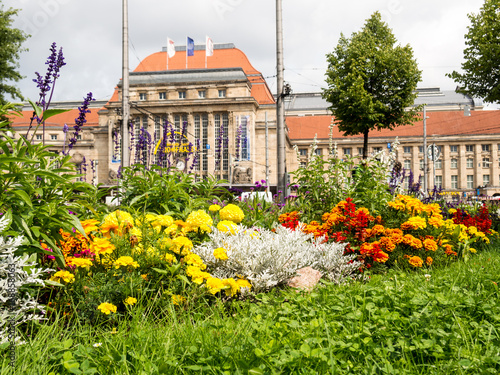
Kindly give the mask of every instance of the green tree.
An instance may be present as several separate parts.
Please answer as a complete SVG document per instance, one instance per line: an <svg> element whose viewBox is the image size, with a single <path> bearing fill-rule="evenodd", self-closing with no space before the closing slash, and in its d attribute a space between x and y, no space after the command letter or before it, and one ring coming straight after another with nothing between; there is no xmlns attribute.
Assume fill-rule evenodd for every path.
<svg viewBox="0 0 500 375"><path fill-rule="evenodd" d="M20 67L18 62L20 53L26 49L21 48L22 43L30 36L21 30L12 27L13 19L17 14L18 10L11 8L4 10L3 6L0 2L0 88L0 105L7 104L7 100L6 95L23 100L23 98L18 88L11 83L16 82L23 78L17 70Z"/></svg>
<svg viewBox="0 0 500 375"><path fill-rule="evenodd" d="M465 36L465 41L466 47L464 51L464 57L465 61L461 66L464 73L459 73L455 71L447 75L461 86L456 91L471 96L482 98L485 102L496 103L500 103L500 0L486 0L483 6L480 10L479 14L469 14L468 17L471 23Z"/></svg>
<svg viewBox="0 0 500 375"><path fill-rule="evenodd" d="M392 129L398 126L411 124L416 120L418 108L412 106L417 95L415 91L418 83L421 79L421 73L413 56L413 49L408 45L403 47L396 45L396 39L387 24L382 22L380 12L375 12L366 22L362 30L352 34L351 38L346 38L342 33L335 51L327 55L328 62L327 79L328 88L323 90L323 96L331 105L330 109L335 117L340 131L344 132L344 136L363 134L364 140L363 159L367 157L368 136L369 130Z"/></svg>

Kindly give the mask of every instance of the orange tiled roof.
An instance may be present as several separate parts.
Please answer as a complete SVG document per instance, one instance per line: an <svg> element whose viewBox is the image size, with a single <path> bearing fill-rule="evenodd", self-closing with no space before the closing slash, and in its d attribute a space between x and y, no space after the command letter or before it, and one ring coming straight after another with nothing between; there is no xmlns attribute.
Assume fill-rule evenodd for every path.
<svg viewBox="0 0 500 375"><path fill-rule="evenodd" d="M447 136L460 135L465 136L472 135L495 134L500 134L500 111L471 111L471 116L464 116L463 111L451 111L427 112L426 132L428 136ZM286 117L286 123L289 130L289 136L291 140L302 140L313 139L317 133L317 139L329 139L329 127L333 117L326 115L318 116L290 116ZM382 137L417 137L423 135L423 120L415 122L413 126L400 126L391 131L386 129L378 131L376 130L370 131L369 138ZM343 137L343 132L340 132L337 126L333 126L333 138L363 138L362 134L354 136Z"/></svg>
<svg viewBox="0 0 500 375"><path fill-rule="evenodd" d="M206 57L207 64L206 69L242 68L252 85L251 95L257 100L259 104L271 104L275 103L273 96L268 87L261 73L253 67L245 54L240 49L234 48L223 48L214 50L213 56ZM163 71L167 70L167 52L158 52L150 55L140 62L134 72L146 72ZM186 70L186 51L176 51L175 55L168 60L168 70ZM194 56L188 56L188 69L205 69L205 50L194 50Z"/></svg>
<svg viewBox="0 0 500 375"><path fill-rule="evenodd" d="M75 120L79 115L78 109L71 109L70 111L63 113L59 114L49 118L45 123L45 127L58 127L62 128L66 123L71 131L73 126L75 125ZM13 122L12 125L14 127L26 127L30 125L31 119L33 112L31 111L22 111L22 116L12 116L11 118ZM90 112L86 114L86 119L87 121L84 125L84 127L91 126L98 126L99 123L98 118L98 112L101 108L90 108ZM33 125L36 126L36 123Z"/></svg>

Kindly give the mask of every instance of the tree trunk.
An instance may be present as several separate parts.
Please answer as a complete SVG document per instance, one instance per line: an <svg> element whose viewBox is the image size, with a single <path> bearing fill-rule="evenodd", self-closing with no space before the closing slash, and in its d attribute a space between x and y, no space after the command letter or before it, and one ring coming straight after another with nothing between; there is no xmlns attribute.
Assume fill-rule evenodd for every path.
<svg viewBox="0 0 500 375"><path fill-rule="evenodd" d="M368 137L369 129L366 129L363 133L364 138L363 143L363 159L367 159L368 151Z"/></svg>

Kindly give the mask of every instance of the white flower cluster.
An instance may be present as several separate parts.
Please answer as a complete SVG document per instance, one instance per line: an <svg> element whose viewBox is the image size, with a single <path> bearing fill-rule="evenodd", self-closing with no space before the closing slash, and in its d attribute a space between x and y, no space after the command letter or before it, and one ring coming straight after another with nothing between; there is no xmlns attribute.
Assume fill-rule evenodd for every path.
<svg viewBox="0 0 500 375"><path fill-rule="evenodd" d="M25 286L45 285L41 277L44 273L51 270L45 269L45 270L35 267L36 263L32 263L28 261L28 255L21 257L13 254L21 244L23 240L22 236L11 238L6 238L0 235L0 345L9 341L8 334L9 327L12 321L16 325L31 320L38 320L42 319L40 313L45 314L43 306L37 304L34 298L27 292ZM9 222L7 217L0 218L0 234L8 226ZM10 287L15 285L15 304L13 307L9 306L12 297Z"/></svg>
<svg viewBox="0 0 500 375"><path fill-rule="evenodd" d="M209 235L211 239L194 248L193 252L199 255L207 265L212 275L219 278L231 278L243 277L251 282L253 292L259 292L264 291L286 282L295 275L298 270L304 267L310 266L322 272L325 277L334 282L340 283L353 274L354 271L360 267L360 263L354 260L354 256L343 256L345 244L336 243L322 243L322 238L314 239L313 234L305 234L300 230L300 226L294 231L282 226L276 227L274 232L266 229L248 228L240 225L235 234L214 229ZM228 256L227 260L216 259L213 254L215 248L224 248Z"/></svg>

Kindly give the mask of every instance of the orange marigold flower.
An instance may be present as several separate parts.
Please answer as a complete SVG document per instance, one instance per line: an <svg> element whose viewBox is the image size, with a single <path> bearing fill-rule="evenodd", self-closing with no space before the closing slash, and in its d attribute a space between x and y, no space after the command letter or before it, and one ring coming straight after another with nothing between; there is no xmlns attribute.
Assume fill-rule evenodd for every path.
<svg viewBox="0 0 500 375"><path fill-rule="evenodd" d="M423 240L423 245L425 249L425 250L432 251L436 251L438 247L437 243L436 241L432 239L427 238Z"/></svg>
<svg viewBox="0 0 500 375"><path fill-rule="evenodd" d="M396 247L396 245L390 237L383 237L378 241L380 241L380 245L387 251L392 252Z"/></svg>
<svg viewBox="0 0 500 375"><path fill-rule="evenodd" d="M433 262L433 261L432 257L427 257L426 260L426 264L429 266L431 266Z"/></svg>
<svg viewBox="0 0 500 375"><path fill-rule="evenodd" d="M420 257L416 256L411 256L413 257L410 257L408 261L409 261L410 265L412 265L414 267L422 267L423 263L423 261Z"/></svg>

